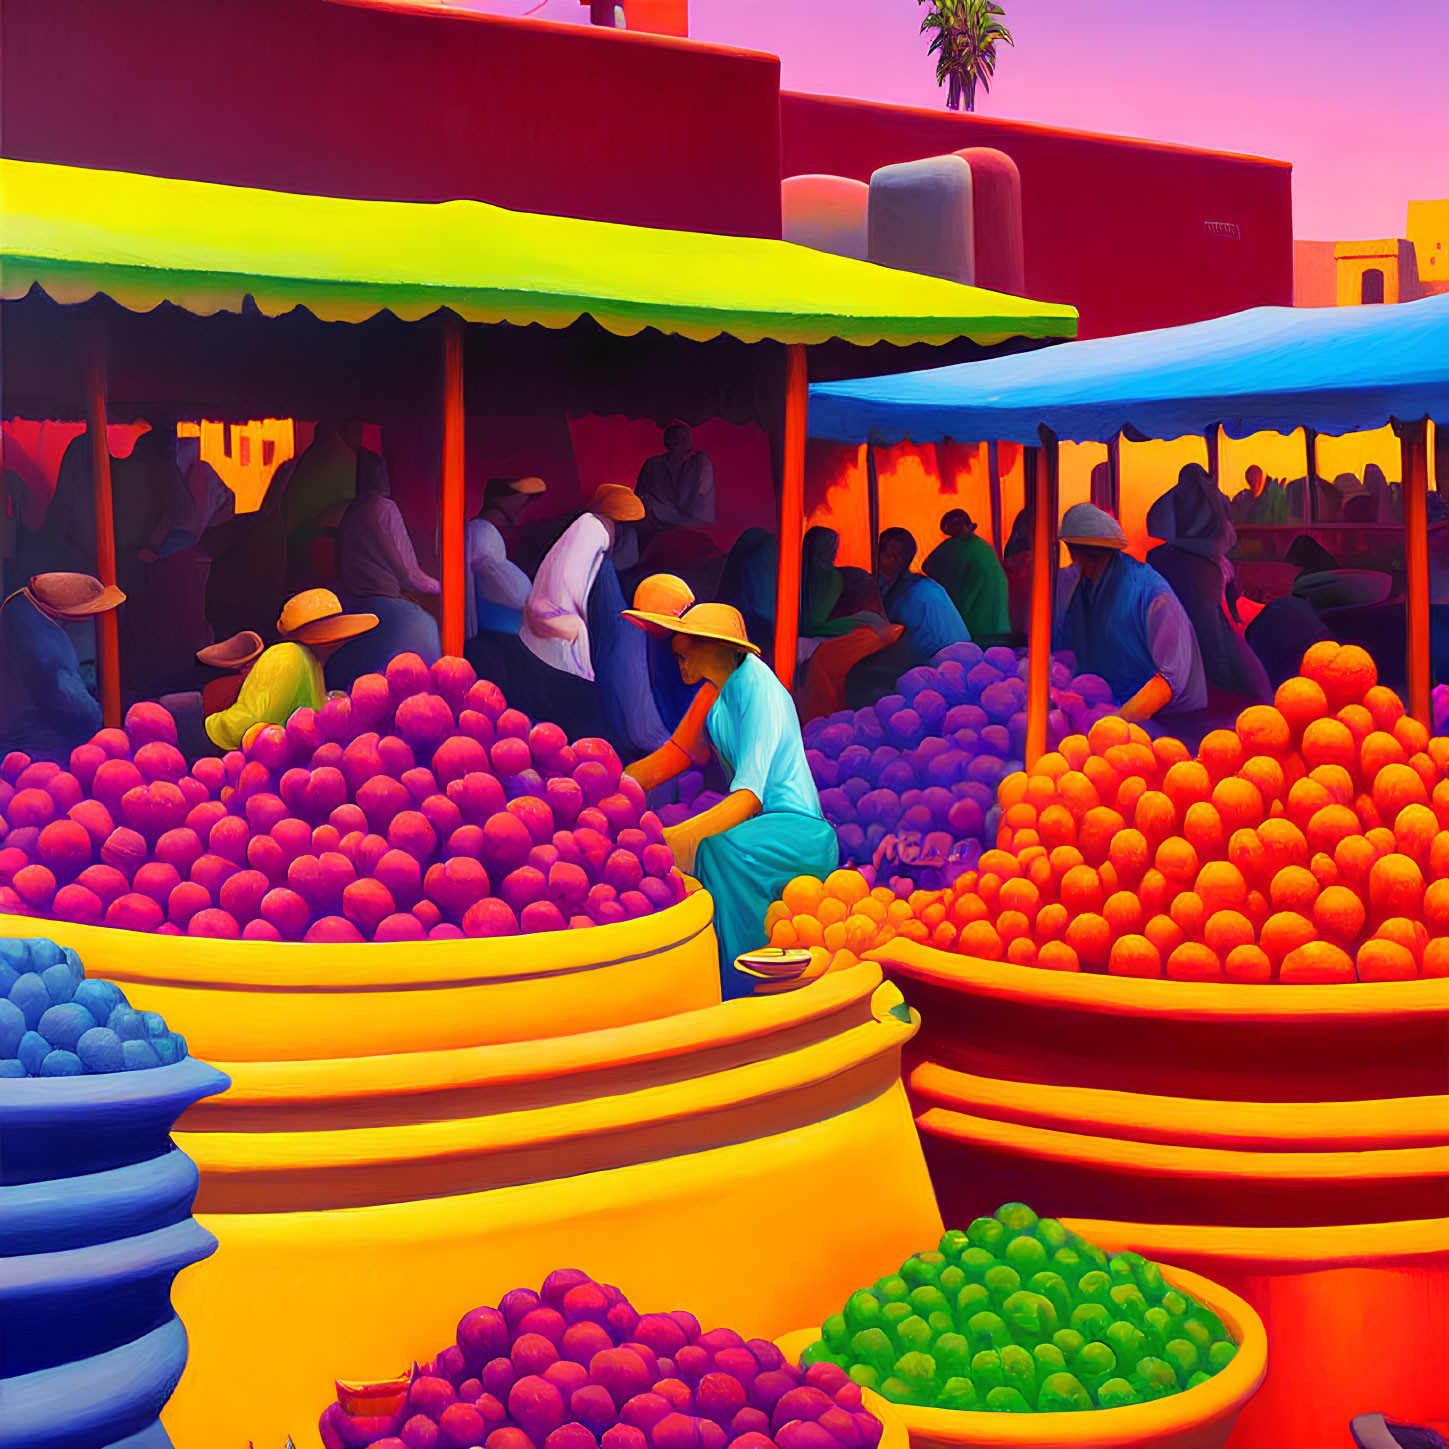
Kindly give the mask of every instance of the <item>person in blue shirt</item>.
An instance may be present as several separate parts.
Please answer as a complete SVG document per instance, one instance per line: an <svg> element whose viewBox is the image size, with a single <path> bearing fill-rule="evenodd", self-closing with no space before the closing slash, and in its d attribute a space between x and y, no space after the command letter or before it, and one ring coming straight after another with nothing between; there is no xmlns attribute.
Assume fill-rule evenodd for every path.
<svg viewBox="0 0 1449 1449"><path fill-rule="evenodd" d="M877 552L877 583L887 620L904 628L903 636L892 645L864 659L852 668L846 680L845 703L851 710L869 706L894 691L898 678L913 668L928 664L939 651L955 643L970 642L970 634L952 598L938 582L910 569L919 549L914 537L906 528L890 527L880 533Z"/></svg>
<svg viewBox="0 0 1449 1449"><path fill-rule="evenodd" d="M101 707L82 679L79 658L64 625L96 618L125 601L125 593L86 574L61 572L39 574L0 604L0 754L20 749L33 758L65 762L72 748L90 739L103 726Z"/></svg>
<svg viewBox="0 0 1449 1449"><path fill-rule="evenodd" d="M646 791L690 769L705 742L716 753L730 781L730 791L717 805L664 831L680 869L696 876L714 900L723 998L728 1000L750 994L755 982L734 968L739 956L767 945L765 914L789 881L799 875L827 876L840 862L836 831L825 821L809 767L793 699L749 641L740 611L726 604L697 604L679 617L627 609L623 616L649 633L670 638L684 684L716 692L699 733L701 711L693 710L665 746L630 766L628 772Z"/></svg>

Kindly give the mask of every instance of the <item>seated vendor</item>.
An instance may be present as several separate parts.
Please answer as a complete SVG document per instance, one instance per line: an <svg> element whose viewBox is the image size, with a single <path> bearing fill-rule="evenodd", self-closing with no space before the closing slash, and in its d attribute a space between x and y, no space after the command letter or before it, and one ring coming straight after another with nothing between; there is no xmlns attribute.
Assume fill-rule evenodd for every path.
<svg viewBox="0 0 1449 1449"><path fill-rule="evenodd" d="M955 605L972 638L978 642L1007 637L1011 631L1008 609L1008 587L1006 574L991 545L978 536L976 523L964 509L952 509L942 517L940 526L946 537L927 557L922 566L924 574L940 583Z"/></svg>
<svg viewBox="0 0 1449 1449"><path fill-rule="evenodd" d="M1108 684L1124 718L1139 721L1161 712L1180 713L1206 708L1207 698L1203 663L1194 629L1171 586L1152 568L1126 552L1126 538L1116 518L1087 502L1071 506L1062 517L1060 536L1081 576L1068 604L1059 647L1074 650L1078 672L1100 675Z"/></svg>
<svg viewBox="0 0 1449 1449"><path fill-rule="evenodd" d="M905 528L891 527L881 533L878 546L877 581L888 621L904 630L898 641L864 658L850 670L845 683L845 707L856 709L870 705L893 691L897 680L911 669L929 663L938 652L954 643L970 642L970 634L952 599L938 582L909 569L918 552L915 537Z"/></svg>
<svg viewBox="0 0 1449 1449"><path fill-rule="evenodd" d="M327 698L322 662L339 646L376 628L379 618L373 613L344 613L338 597L327 589L311 589L288 600L276 625L282 641L263 652L247 673L235 703L223 711L209 715L204 723L207 735L220 749L239 749L251 730L266 723L284 725L297 708L321 709Z"/></svg>
<svg viewBox="0 0 1449 1449"><path fill-rule="evenodd" d="M526 508L547 490L543 480L534 476L516 479L494 478L487 483L481 508L465 528L465 637L471 639L481 630L517 635L532 583L527 574L509 559L503 529L511 531Z"/></svg>
<svg viewBox="0 0 1449 1449"><path fill-rule="evenodd" d="M212 680L204 687L202 699L204 712L208 716L222 712L235 703L251 667L264 651L265 645L260 635L251 630L244 630L231 637L197 651L197 661L207 667L225 671L221 677Z"/></svg>
<svg viewBox="0 0 1449 1449"><path fill-rule="evenodd" d="M701 749L712 745L731 781L729 794L716 806L664 831L680 869L696 875L714 899L723 996L726 1000L750 994L754 982L733 967L738 956L767 944L765 913L788 881L801 874L824 877L839 864L837 835L823 817L791 697L748 640L741 614L726 604L698 604L679 618L630 610L624 616L648 632L670 638L684 683L712 687L718 694L704 719L702 731L684 738L684 727L663 747L629 767L628 773L647 790L690 769Z"/></svg>
<svg viewBox="0 0 1449 1449"><path fill-rule="evenodd" d="M21 749L33 758L61 761L103 727L101 707L82 679L79 658L64 625L96 618L125 602L124 592L83 573L40 573L0 604L0 753Z"/></svg>

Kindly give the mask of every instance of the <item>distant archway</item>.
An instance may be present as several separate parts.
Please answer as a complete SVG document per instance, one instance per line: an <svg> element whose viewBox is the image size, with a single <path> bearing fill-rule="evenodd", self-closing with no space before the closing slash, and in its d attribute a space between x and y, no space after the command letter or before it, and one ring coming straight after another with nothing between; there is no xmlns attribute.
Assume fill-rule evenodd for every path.
<svg viewBox="0 0 1449 1449"><path fill-rule="evenodd" d="M1382 269L1373 268L1364 270L1361 276L1361 304L1382 304L1385 299L1385 279Z"/></svg>

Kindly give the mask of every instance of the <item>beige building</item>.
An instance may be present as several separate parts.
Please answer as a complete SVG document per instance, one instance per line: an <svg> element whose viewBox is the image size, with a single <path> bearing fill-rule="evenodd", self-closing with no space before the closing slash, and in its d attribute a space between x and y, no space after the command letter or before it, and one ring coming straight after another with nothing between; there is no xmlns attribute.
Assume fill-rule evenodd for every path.
<svg viewBox="0 0 1449 1449"><path fill-rule="evenodd" d="M1410 202L1404 237L1330 242L1294 241L1294 301L1296 306L1321 306L1393 303L1449 292L1449 199Z"/></svg>

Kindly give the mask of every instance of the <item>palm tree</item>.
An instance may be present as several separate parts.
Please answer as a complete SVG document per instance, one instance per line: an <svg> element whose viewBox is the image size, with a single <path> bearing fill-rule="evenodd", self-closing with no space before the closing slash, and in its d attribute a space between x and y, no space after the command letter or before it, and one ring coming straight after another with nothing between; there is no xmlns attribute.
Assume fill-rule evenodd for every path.
<svg viewBox="0 0 1449 1449"><path fill-rule="evenodd" d="M992 0L929 0L930 8L920 25L921 34L933 33L928 53L936 55L936 82L948 86L947 107L953 110L961 109L963 96L966 111L974 111L977 85L986 92L996 64L996 48L999 43L1014 45L1013 39L1001 20L1003 8Z"/></svg>

